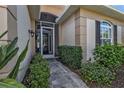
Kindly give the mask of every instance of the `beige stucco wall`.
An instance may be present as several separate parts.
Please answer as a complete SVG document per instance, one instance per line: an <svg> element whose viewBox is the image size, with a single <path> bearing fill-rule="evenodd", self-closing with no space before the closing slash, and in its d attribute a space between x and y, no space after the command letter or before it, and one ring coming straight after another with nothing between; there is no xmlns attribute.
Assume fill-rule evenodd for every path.
<svg viewBox="0 0 124 93"><path fill-rule="evenodd" d="M26 69L27 70L29 62L30 62L32 55L32 49L31 38L32 38L29 34L28 30L31 29L31 21L28 9L28 7L24 5L20 6L22 5L18 5L17 8L17 21L18 19L17 24L18 24L17 26L18 30L17 28L18 34L18 46L19 48L18 57L25 48L28 40L30 39L28 50L27 54L23 62L22 61L20 65L20 69L17 79L18 81L22 81L23 78L25 74Z"/></svg>
<svg viewBox="0 0 124 93"><path fill-rule="evenodd" d="M7 18L7 23L8 25L7 24L8 34L8 38L9 40L13 40L16 36L17 38L17 6L13 5L14 6L8 6L7 9L8 7ZM13 10L12 11L12 9L13 9Z"/></svg>
<svg viewBox="0 0 124 93"><path fill-rule="evenodd" d="M62 5L41 5L40 8L41 6L40 11L41 12L46 12L59 16L62 14L66 6Z"/></svg>
<svg viewBox="0 0 124 93"><path fill-rule="evenodd" d="M6 7L10 10L8 11L11 11L12 15L16 18L17 18L17 6L15 5L9 5Z"/></svg>
<svg viewBox="0 0 124 93"><path fill-rule="evenodd" d="M7 30L7 11L6 6L1 6L0 4L0 35ZM7 34L1 39L3 40L7 40ZM5 43L4 44L7 42L0 41L0 45L1 44Z"/></svg>
<svg viewBox="0 0 124 93"><path fill-rule="evenodd" d="M74 46L75 44L75 16L73 15L68 18L70 19L68 19L62 23L59 31L59 36L60 38L59 39L61 43L59 44L62 45L70 45Z"/></svg>
<svg viewBox="0 0 124 93"><path fill-rule="evenodd" d="M87 49L86 52L87 50L86 55L87 53L86 58L87 56L86 60L90 60L93 59L93 54L92 56L93 52L93 51L96 46L95 41L96 43L96 37L95 24L95 20L89 19L87 17L87 22L86 26L87 24L86 29L87 33L86 34L86 38L87 36L86 40L87 44L85 45L87 46L86 49Z"/></svg>
<svg viewBox="0 0 124 93"><path fill-rule="evenodd" d="M91 11L81 8L80 9L80 14L82 17L91 18L92 19L101 21L102 20L107 20L113 23L114 24L120 25L124 25L124 22L110 17L108 16L106 16L102 14L96 13L98 12Z"/></svg>
<svg viewBox="0 0 124 93"><path fill-rule="evenodd" d="M13 6L0 6L0 13L1 11L0 16L0 31L3 32L7 30L8 30L8 32L4 39L6 40L9 39L7 40L12 40L13 38L17 36L17 25L16 20L17 22L16 16L17 18L16 13L17 13L16 6L12 5Z"/></svg>
<svg viewBox="0 0 124 93"><path fill-rule="evenodd" d="M86 28L87 24L85 23L87 23L87 19L82 17L80 17L80 10L77 10L75 13L75 45L77 46L81 46L83 51L82 56L83 56L83 60L82 61L86 60L86 58L87 46L86 48L87 42L86 44L87 40L86 42L87 38L87 33Z"/></svg>
<svg viewBox="0 0 124 93"><path fill-rule="evenodd" d="M7 29L7 11L6 6L1 6L0 4L0 33L6 31Z"/></svg>
<svg viewBox="0 0 124 93"><path fill-rule="evenodd" d="M81 37L80 28L80 11L76 11L75 14L75 45L80 46L80 35Z"/></svg>
<svg viewBox="0 0 124 93"><path fill-rule="evenodd" d="M34 56L35 52L35 34L34 37L31 38L31 43L32 45L31 44L32 48L32 53ZM33 19L31 19L31 28L34 33L35 33L35 20Z"/></svg>
<svg viewBox="0 0 124 93"><path fill-rule="evenodd" d="M123 45L124 43L124 27L120 28L122 29L122 32L121 36L122 40L121 41Z"/></svg>
<svg viewBox="0 0 124 93"><path fill-rule="evenodd" d="M123 33L122 32L123 30L121 26L117 26L117 42L118 44L122 44L122 35Z"/></svg>
<svg viewBox="0 0 124 93"><path fill-rule="evenodd" d="M3 6L3 7L2 11L0 15L1 15L0 20L2 20L1 27L4 27L2 28L3 32L5 30L9 31L8 32L6 36L7 37L3 39L8 40L13 40L13 37L14 39L17 35L17 23L16 16L12 16L15 14L12 14L17 12L16 9L17 7L13 6L11 6L11 8L14 7L15 9L13 12L11 10L10 11L8 6ZM0 78L5 78L10 72L15 64L17 59L17 54L5 67L0 70Z"/></svg>

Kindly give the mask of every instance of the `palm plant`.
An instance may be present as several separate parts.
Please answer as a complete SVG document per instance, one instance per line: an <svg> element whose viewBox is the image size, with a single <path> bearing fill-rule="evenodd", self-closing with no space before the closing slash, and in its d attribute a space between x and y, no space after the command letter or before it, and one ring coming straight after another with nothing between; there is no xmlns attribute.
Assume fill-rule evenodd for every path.
<svg viewBox="0 0 124 93"><path fill-rule="evenodd" d="M17 47L15 47L15 46L17 42L17 36L11 43L6 45L2 45L0 48L0 69L1 69L14 57L17 53L19 48Z"/></svg>
<svg viewBox="0 0 124 93"><path fill-rule="evenodd" d="M24 85L19 84L19 86L16 85L18 85L18 81L17 83L14 79L16 79L18 72L20 64L24 59L26 55L28 48L29 39L26 46L26 47L22 52L19 57L17 61L15 66L14 67L12 71L8 76L9 79L4 79L0 80L0 87L21 87ZM10 44L0 46L0 69L2 69L7 63L8 65L8 63L17 53L19 49L17 46L16 48L16 44L18 40L17 36ZM1 36L0 34L0 40L5 34L9 31L4 32Z"/></svg>
<svg viewBox="0 0 124 93"><path fill-rule="evenodd" d="M26 87L22 84L13 79L4 79L0 81L0 88L24 88Z"/></svg>

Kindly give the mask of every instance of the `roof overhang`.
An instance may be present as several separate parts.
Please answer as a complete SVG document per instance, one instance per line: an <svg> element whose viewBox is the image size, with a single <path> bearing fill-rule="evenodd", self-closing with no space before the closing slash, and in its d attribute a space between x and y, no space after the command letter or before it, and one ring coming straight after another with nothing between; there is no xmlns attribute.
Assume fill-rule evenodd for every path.
<svg viewBox="0 0 124 93"><path fill-rule="evenodd" d="M40 5L28 5L29 10L31 18L35 20L38 20L40 16Z"/></svg>
<svg viewBox="0 0 124 93"><path fill-rule="evenodd" d="M102 5L70 5L64 12L57 20L57 23L61 23L65 20L70 16L73 14L71 13L73 13L80 8L82 8L92 11L105 15L116 19L122 21L124 21L124 13L115 9L110 6Z"/></svg>

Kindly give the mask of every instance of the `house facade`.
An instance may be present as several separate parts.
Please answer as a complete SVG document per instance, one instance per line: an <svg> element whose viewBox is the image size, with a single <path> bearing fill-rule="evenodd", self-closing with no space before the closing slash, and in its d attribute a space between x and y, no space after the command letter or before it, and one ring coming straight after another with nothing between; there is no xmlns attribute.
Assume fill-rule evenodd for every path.
<svg viewBox="0 0 124 93"><path fill-rule="evenodd" d="M83 58L84 62L93 58L93 54L92 53L94 48L98 45L104 45L105 43L116 44L114 43L122 44L123 46L124 42L124 17L123 19L124 14L116 10L109 6L91 6L85 5L87 6L82 5L80 6L70 6L57 21L57 22L59 25L59 44L62 45L68 45L81 46L83 50Z"/></svg>
<svg viewBox="0 0 124 93"><path fill-rule="evenodd" d="M107 43L113 44L117 43L118 44L122 44L122 46L124 41L123 37L124 39L123 33L124 35L124 17L123 19L124 13L121 12L115 9L110 6L106 6L102 5L103 6L93 5L73 5L69 6L42 6L41 9L40 19L38 25L36 24L38 26L38 30L36 27L36 33L41 33L35 36L39 38L39 40L35 39L37 40L36 49L41 52L44 56L49 58L51 57L55 57L57 54L57 47L60 45L66 45L77 46L81 46L83 50L83 61L91 60L93 57L93 49L98 45L103 45ZM53 33L48 33L51 32Z"/></svg>
<svg viewBox="0 0 124 93"><path fill-rule="evenodd" d="M61 45L77 46L81 46L83 50L83 62L86 62L87 60L91 60L93 57L92 53L94 48L98 45L103 45L107 43L114 44L118 43L123 45L124 43L124 14L121 12L109 6L103 6L105 5L100 6L90 5L72 5L68 6L58 5L44 5L38 6L40 5L34 6L20 6L16 5L18 6L0 6L0 31L4 31L8 30L8 34L1 40L2 44L7 43L17 36L19 38L18 41L19 52L7 66L1 70L0 71L0 77L3 78L7 76L8 74L12 69L15 64L16 61L21 52L25 47L26 46L26 42L30 39L28 53L24 61L24 62L21 63L20 67L20 71L17 78L18 81L22 81L24 74L26 71L28 67L28 65L32 57L36 52L40 52L45 58L53 58L57 57L58 53L58 46Z"/></svg>

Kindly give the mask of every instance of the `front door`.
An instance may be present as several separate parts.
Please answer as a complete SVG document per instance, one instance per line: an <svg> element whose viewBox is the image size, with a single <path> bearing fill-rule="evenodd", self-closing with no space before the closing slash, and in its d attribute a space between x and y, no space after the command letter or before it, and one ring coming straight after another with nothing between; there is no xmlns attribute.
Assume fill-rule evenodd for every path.
<svg viewBox="0 0 124 93"><path fill-rule="evenodd" d="M42 54L44 58L53 58L55 54L55 30L54 32L55 27L55 23L49 22L48 22L41 21L37 23L36 26L37 26L36 29L37 29L36 32L36 52L41 52L41 54Z"/></svg>
<svg viewBox="0 0 124 93"><path fill-rule="evenodd" d="M54 31L53 30L55 29L51 28L43 27L42 30L42 46L43 44L42 49L43 49L42 52L43 56L46 58L54 57L54 34L53 36L54 32L53 34Z"/></svg>

